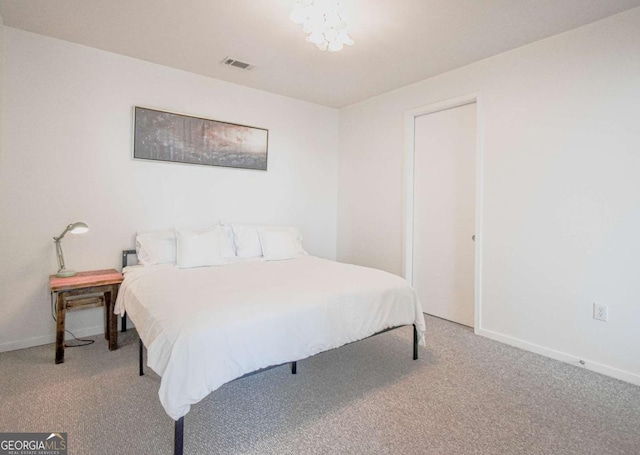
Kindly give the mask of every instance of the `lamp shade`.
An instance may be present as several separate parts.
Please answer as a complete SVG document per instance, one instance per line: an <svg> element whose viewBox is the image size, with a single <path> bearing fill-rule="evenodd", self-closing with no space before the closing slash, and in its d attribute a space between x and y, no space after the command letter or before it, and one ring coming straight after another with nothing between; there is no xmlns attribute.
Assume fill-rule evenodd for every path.
<svg viewBox="0 0 640 455"><path fill-rule="evenodd" d="M86 223L82 222L76 222L71 225L71 229L68 231L74 234L79 234L86 233L89 229L88 225Z"/></svg>

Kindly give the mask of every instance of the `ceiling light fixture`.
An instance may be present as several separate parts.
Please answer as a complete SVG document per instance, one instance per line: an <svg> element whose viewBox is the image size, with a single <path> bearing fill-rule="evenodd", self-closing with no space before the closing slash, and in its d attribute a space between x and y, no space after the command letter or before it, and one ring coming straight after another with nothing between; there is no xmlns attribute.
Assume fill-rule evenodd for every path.
<svg viewBox="0 0 640 455"><path fill-rule="evenodd" d="M306 40L316 45L320 50L324 51L328 50L334 52L341 50L344 45L352 45L354 42L347 33L347 24L345 18L345 13L340 0L297 0L295 5L289 17L294 23L303 25L303 31L309 34Z"/></svg>

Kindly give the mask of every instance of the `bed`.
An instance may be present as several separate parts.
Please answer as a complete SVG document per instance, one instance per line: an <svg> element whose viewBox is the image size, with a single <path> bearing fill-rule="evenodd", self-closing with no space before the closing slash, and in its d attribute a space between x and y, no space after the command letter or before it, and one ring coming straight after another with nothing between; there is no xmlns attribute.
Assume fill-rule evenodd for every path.
<svg viewBox="0 0 640 455"><path fill-rule="evenodd" d="M182 453L184 417L193 405L227 382L268 367L290 363L295 374L296 362L319 353L402 326L414 325L414 359L418 359L417 344L424 344L425 325L421 306L414 291L402 278L379 270L336 262L311 256L301 256L295 259L276 261L239 261L221 266L180 269L172 264L126 267L115 309L116 314L129 316L135 325L141 341L140 354L142 360L142 342L147 348L147 365L161 377L159 392L160 401L168 415L175 420L175 453ZM124 251L125 264L129 251Z"/></svg>

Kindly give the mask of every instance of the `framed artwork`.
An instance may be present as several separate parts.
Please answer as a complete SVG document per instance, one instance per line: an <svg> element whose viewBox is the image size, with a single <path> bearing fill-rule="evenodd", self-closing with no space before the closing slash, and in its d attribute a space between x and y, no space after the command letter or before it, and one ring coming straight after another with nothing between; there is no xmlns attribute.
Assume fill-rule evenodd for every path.
<svg viewBox="0 0 640 455"><path fill-rule="evenodd" d="M261 170L267 170L268 141L268 129L236 124L135 106L134 111L134 138L133 159L150 160Z"/></svg>

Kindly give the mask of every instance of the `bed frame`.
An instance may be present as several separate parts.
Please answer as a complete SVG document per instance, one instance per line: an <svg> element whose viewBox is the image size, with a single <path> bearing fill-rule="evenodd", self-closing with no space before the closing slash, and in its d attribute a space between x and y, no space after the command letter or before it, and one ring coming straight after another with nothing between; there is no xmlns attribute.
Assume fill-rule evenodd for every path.
<svg viewBox="0 0 640 455"><path fill-rule="evenodd" d="M183 455L184 443L184 416L175 421L174 427L174 455ZM418 333L415 324L413 324L413 360L418 360ZM143 361L144 345L142 341L138 336L139 342L139 376L144 376L144 371ZM136 255L136 250L122 250L122 269L128 265L128 255ZM266 367L249 373L235 379L240 379L257 374L270 369L284 365L284 364ZM406 326L398 326L385 329L370 336L365 339L393 330ZM292 361L290 364L291 374L297 374L297 361ZM126 322L126 312L122 319L122 332L127 331Z"/></svg>

